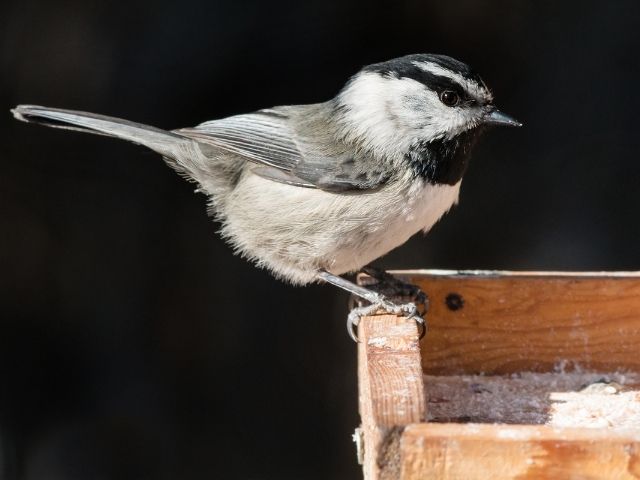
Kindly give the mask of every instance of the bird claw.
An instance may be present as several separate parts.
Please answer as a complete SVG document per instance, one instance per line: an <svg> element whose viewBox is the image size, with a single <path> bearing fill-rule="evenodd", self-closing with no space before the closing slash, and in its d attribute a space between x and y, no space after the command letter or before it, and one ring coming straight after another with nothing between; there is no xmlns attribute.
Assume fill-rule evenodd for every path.
<svg viewBox="0 0 640 480"><path fill-rule="evenodd" d="M379 301L366 306L357 307L352 309L348 315L347 324L347 330L349 335L354 341L358 343L357 328L362 317L374 315L381 310L391 314L404 316L409 320L413 319L418 324L419 332L419 339L422 339L426 333L427 327L425 320L420 314L417 307L414 303L399 304L395 304L387 300L383 297L380 297Z"/></svg>

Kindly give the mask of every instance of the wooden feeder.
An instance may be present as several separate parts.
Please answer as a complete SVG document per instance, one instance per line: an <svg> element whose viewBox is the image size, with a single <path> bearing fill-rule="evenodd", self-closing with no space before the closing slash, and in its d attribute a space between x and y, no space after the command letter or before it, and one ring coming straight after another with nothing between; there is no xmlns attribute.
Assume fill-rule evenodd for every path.
<svg viewBox="0 0 640 480"><path fill-rule="evenodd" d="M462 480L535 479L640 479L640 273L546 273L411 271L393 273L407 282L418 285L429 296L428 332L420 342L415 322L391 315L379 315L363 318L359 326L359 402L362 424L355 435L366 480L458 479ZM496 392L511 392L512 400L496 397ZM453 413L443 417L442 412L453 405ZM471 412L460 411L468 404Z"/></svg>

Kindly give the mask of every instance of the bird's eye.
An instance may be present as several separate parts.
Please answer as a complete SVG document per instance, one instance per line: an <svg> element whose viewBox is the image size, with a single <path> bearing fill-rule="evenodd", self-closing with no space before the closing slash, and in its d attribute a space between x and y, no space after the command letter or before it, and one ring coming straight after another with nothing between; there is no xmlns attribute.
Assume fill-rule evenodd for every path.
<svg viewBox="0 0 640 480"><path fill-rule="evenodd" d="M458 104L460 100L460 96L455 91L449 90L445 90L441 92L439 97L443 104L449 107L452 107Z"/></svg>

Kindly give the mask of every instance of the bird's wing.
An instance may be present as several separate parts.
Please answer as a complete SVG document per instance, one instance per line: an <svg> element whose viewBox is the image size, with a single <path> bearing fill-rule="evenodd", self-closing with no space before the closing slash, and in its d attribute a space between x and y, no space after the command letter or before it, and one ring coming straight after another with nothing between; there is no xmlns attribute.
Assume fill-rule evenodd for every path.
<svg viewBox="0 0 640 480"><path fill-rule="evenodd" d="M252 171L256 174L274 181L309 188L317 188L329 191L340 192L375 189L384 184L388 177L378 172L371 172L364 158L359 159L345 147L341 148L328 128L323 128L322 120L309 115L307 119L298 112L289 108L261 110L254 113L234 116L204 123L196 127L177 130L175 132L242 157L256 164Z"/></svg>

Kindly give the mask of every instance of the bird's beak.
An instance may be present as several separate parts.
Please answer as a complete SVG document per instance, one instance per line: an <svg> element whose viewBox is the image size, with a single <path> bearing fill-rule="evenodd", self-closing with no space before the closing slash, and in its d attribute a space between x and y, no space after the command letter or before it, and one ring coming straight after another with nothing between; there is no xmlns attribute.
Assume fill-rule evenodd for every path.
<svg viewBox="0 0 640 480"><path fill-rule="evenodd" d="M496 109L493 109L484 115L483 122L484 124L493 125L506 126L517 127L521 127L523 124L512 117Z"/></svg>

